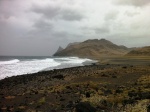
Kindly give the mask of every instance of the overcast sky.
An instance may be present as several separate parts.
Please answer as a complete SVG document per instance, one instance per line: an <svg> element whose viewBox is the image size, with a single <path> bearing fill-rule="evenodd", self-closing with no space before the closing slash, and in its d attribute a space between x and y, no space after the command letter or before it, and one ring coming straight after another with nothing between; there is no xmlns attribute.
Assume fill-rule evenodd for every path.
<svg viewBox="0 0 150 112"><path fill-rule="evenodd" d="M104 38L109 40L116 44L123 45L130 47L137 47L146 46L150 45L150 0L0 0L0 55L43 55L47 56L51 55L56 51L59 46L66 47L67 44L71 42L78 42L83 41L89 39L99 39Z"/></svg>

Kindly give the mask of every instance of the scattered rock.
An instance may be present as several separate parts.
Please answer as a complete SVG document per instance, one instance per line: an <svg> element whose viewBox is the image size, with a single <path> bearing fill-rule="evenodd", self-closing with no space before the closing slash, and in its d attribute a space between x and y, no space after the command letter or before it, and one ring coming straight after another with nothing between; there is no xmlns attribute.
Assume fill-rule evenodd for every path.
<svg viewBox="0 0 150 112"><path fill-rule="evenodd" d="M60 79L58 80L63 80L64 78L64 76L60 74L60 75L51 76L53 77L51 78Z"/></svg>
<svg viewBox="0 0 150 112"><path fill-rule="evenodd" d="M100 76L104 77L110 77L108 75L104 74Z"/></svg>
<svg viewBox="0 0 150 112"><path fill-rule="evenodd" d="M86 98L89 98L90 97L90 93L88 92L86 92Z"/></svg>
<svg viewBox="0 0 150 112"><path fill-rule="evenodd" d="M124 66L122 68L126 69L128 67Z"/></svg>
<svg viewBox="0 0 150 112"><path fill-rule="evenodd" d="M108 89L109 90L105 90L104 93L106 95L112 94L112 91Z"/></svg>
<svg viewBox="0 0 150 112"><path fill-rule="evenodd" d="M112 78L117 78L117 76L113 75Z"/></svg>
<svg viewBox="0 0 150 112"><path fill-rule="evenodd" d="M147 112L150 112L150 103L147 107Z"/></svg>
<svg viewBox="0 0 150 112"><path fill-rule="evenodd" d="M96 109L89 104L91 103L85 102L80 102L80 103L76 105L76 112L96 112Z"/></svg>
<svg viewBox="0 0 150 112"><path fill-rule="evenodd" d="M62 98L61 97L60 101L64 101L66 99Z"/></svg>
<svg viewBox="0 0 150 112"><path fill-rule="evenodd" d="M123 93L123 90L119 89L118 89L114 92L119 93Z"/></svg>

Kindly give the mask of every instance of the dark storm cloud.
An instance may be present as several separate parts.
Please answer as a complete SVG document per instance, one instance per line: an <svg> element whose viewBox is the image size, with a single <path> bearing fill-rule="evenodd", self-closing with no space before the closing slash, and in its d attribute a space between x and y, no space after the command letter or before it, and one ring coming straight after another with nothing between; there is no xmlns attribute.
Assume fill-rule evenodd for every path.
<svg viewBox="0 0 150 112"><path fill-rule="evenodd" d="M56 7L49 5L50 6L43 7L37 6L33 6L31 10L36 13L42 14L42 15L48 19L60 19L68 21L79 21L83 18L85 17L80 13L70 8L66 9L65 7L65 9L61 7Z"/></svg>
<svg viewBox="0 0 150 112"><path fill-rule="evenodd" d="M144 6L145 6L149 4L150 2L150 0L115 0L115 3L121 5L126 5L137 6L141 6L139 7Z"/></svg>

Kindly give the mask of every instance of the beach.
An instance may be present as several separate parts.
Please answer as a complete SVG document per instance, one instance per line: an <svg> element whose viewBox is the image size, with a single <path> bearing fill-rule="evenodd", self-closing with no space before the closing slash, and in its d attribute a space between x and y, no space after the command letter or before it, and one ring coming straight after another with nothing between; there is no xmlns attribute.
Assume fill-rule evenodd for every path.
<svg viewBox="0 0 150 112"><path fill-rule="evenodd" d="M139 111L146 112L149 107L150 97L150 81L149 83L150 77L150 65L148 64L139 65L125 64L117 64L105 63L107 64L94 63L96 64L62 69L57 69L30 74L27 75L15 76L1 80L0 81L0 108L2 112L12 111L21 112L78 112L82 111L91 112L99 112L103 111L108 112L112 111L119 112L125 110L129 111L130 110L135 110Z"/></svg>

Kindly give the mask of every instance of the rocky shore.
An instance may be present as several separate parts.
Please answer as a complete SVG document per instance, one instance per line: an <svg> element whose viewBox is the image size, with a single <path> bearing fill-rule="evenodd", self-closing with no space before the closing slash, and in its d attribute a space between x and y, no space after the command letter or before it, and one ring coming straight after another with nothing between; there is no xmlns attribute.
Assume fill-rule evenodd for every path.
<svg viewBox="0 0 150 112"><path fill-rule="evenodd" d="M0 111L3 112L123 112L121 111L132 112L134 109L134 112L149 112L150 106L150 65L136 65L120 64L122 65L116 64L104 64L102 65L97 64L93 65L89 65L81 67L76 67L56 70L48 71L25 75L20 76L16 76L0 80Z"/></svg>

